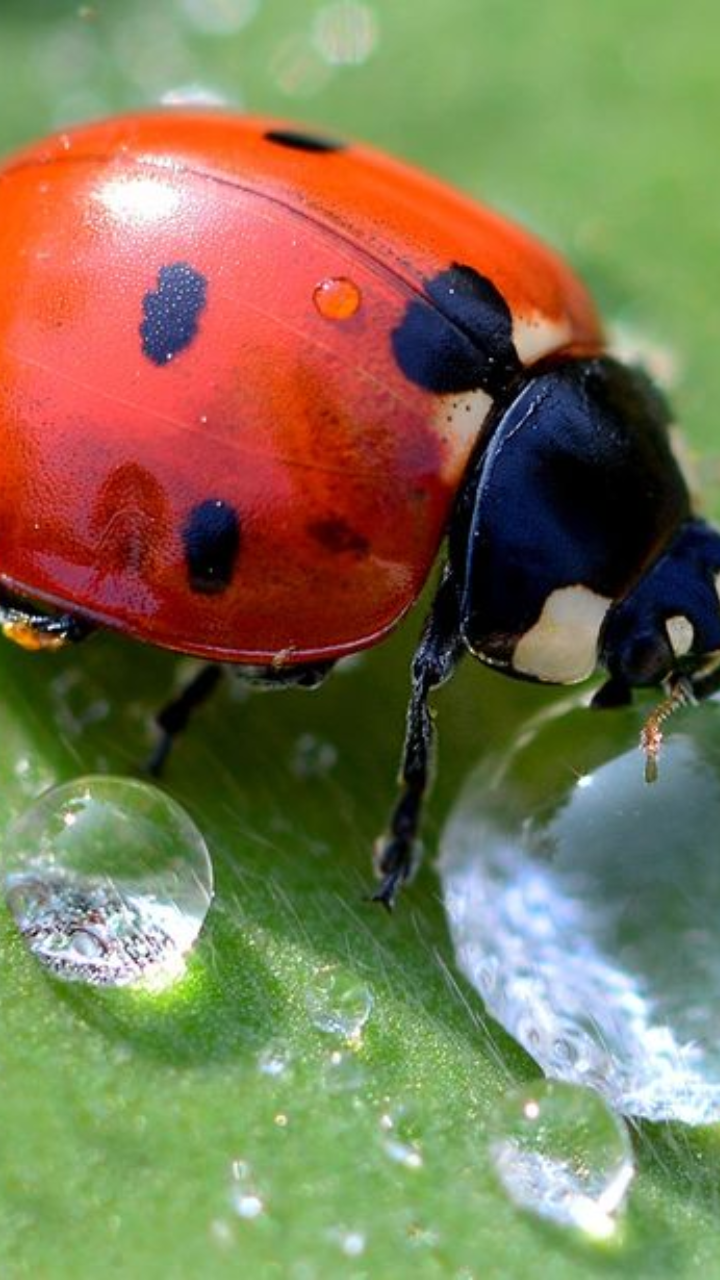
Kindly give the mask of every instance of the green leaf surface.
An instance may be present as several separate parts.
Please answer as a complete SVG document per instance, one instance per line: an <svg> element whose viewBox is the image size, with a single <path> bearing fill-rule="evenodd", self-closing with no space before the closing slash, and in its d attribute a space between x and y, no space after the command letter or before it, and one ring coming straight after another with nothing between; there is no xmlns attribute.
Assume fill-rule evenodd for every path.
<svg viewBox="0 0 720 1280"><path fill-rule="evenodd" d="M612 1244L590 1244L519 1214L498 1188L487 1153L488 1122L507 1087L538 1074L531 1061L487 1018L478 999L456 973L432 865L426 867L392 919L368 905L369 853L392 796L416 614L389 644L340 672L317 693L245 698L229 679L176 750L163 783L194 817L210 845L216 872L216 899L185 979L162 995L66 987L44 976L3 914L0 930L0 1267L2 1276L314 1277L534 1277L720 1275L720 1154L716 1132L644 1125L636 1135L638 1173L621 1233ZM88 6L57 0L4 0L0 12L0 140L6 148L67 122L151 102L170 90L197 85L247 109L302 119L400 152L522 219L563 249L592 286L611 323L642 337L676 381L675 399L712 505L717 466L720 318L713 290L720 220L718 145L720 10L705 0L688 7L661 0L551 0L543 5L500 0L334 0L100 0ZM0 656L0 833L47 784L91 772L133 773L149 749L151 716L188 670L185 662L106 635L71 654L32 656L6 646ZM430 853L467 768L516 734L527 716L554 696L468 668L441 697L442 763L426 833ZM364 1025L350 1041L320 1029L312 1009L331 967L351 1004L370 1009ZM243 1217L243 1190L261 1211ZM338 45L359 61L331 62Z"/></svg>

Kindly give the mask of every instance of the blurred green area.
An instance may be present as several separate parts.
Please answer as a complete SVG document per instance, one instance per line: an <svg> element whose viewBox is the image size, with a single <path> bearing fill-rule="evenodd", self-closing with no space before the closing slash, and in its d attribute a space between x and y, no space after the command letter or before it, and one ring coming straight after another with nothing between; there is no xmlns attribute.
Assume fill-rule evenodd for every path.
<svg viewBox="0 0 720 1280"><path fill-rule="evenodd" d="M312 694L242 700L229 682L176 752L165 783L198 821L210 843L217 872L217 899L187 980L163 998L62 988L43 977L4 918L0 943L0 1269L3 1275L191 1277L246 1274L309 1280L324 1276L505 1277L720 1275L717 1135L644 1128L638 1135L639 1173L621 1243L598 1251L518 1216L493 1184L485 1148L486 1120L507 1083L534 1075L534 1067L485 1016L477 999L456 976L432 868L427 866L392 920L366 906L369 851L391 798L417 614L394 640ZM201 96L359 136L420 163L521 218L563 249L590 283L612 324L646 347L675 383L675 399L693 449L703 450L702 478L715 510L720 323L712 289L720 213L716 147L720 10L705 0L686 8L666 0L548 0L367 0L102 0L85 6L58 0L4 0L0 12L0 142L4 149L75 120L182 96ZM0 826L48 782L96 770L131 772L147 750L149 717L182 675L183 662L106 636L73 655L32 657L5 647L1 663ZM441 697L442 762L427 831L429 852L466 768L517 732L525 718L553 696L468 668ZM350 1047L327 1038L307 1015L306 994L329 964L374 1000L363 1036ZM383 1116L404 1114L420 1168L388 1156ZM264 1209L254 1220L237 1212L237 1161L248 1163ZM332 765L310 777L296 762L305 735L332 748ZM262 1069L269 1051L288 1063L277 1075Z"/></svg>

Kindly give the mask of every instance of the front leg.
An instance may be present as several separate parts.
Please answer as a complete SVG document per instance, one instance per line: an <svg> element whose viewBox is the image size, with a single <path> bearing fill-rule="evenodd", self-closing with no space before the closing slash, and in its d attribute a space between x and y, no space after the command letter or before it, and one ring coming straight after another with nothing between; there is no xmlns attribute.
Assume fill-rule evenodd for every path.
<svg viewBox="0 0 720 1280"><path fill-rule="evenodd" d="M401 791L391 815L388 831L377 842L374 865L382 884L372 898L391 910L399 890L415 871L418 858L418 834L424 798L428 789L434 742L433 715L428 703L429 694L451 676L464 650L459 627L459 593L453 573L449 566L445 570L434 600L412 663L412 681L400 775Z"/></svg>

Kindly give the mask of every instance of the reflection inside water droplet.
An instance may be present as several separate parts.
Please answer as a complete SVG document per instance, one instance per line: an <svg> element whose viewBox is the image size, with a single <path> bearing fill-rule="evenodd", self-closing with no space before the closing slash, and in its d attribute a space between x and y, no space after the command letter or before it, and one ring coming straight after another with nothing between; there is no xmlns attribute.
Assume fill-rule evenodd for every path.
<svg viewBox="0 0 720 1280"><path fill-rule="evenodd" d="M631 1145L624 1123L614 1116L604 1101L592 1090L558 1082L540 1081L509 1093L494 1111L490 1154L503 1187L518 1206L561 1225L575 1227L596 1238L607 1238L616 1229L614 1216L622 1205L634 1173Z"/></svg>
<svg viewBox="0 0 720 1280"><path fill-rule="evenodd" d="M100 986L165 985L182 974L185 957L195 942L212 898L212 870L204 838L181 807L156 787L134 780L100 776L83 778L48 790L10 826L2 843L5 898L18 927L34 956L57 978Z"/></svg>
<svg viewBox="0 0 720 1280"><path fill-rule="evenodd" d="M501 765L483 765L470 779L454 809L443 836L442 882L458 964L482 995L491 1013L527 1048L549 1076L595 1086L622 1113L707 1124L720 1118L720 861L716 847L720 816L720 730L715 706L694 709L666 740L658 783L647 786L637 745L638 716L577 710L527 731Z"/></svg>

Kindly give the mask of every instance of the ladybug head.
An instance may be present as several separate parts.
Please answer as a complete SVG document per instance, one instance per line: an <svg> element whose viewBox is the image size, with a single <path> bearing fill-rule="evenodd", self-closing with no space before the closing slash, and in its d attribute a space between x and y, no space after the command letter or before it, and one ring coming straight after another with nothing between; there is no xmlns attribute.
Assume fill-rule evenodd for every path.
<svg viewBox="0 0 720 1280"><path fill-rule="evenodd" d="M601 636L600 657L611 678L595 698L596 705L607 706L629 700L631 688L657 685L682 679L687 692L700 695L713 689L701 687L720 665L720 534L700 520L691 520L683 524L666 551L639 581L631 592L609 610Z"/></svg>

